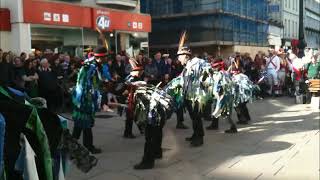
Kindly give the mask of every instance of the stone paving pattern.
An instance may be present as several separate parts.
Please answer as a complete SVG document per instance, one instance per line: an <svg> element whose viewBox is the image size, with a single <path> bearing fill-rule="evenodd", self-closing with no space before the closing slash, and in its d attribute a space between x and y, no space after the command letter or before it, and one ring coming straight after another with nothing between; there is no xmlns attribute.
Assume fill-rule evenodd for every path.
<svg viewBox="0 0 320 180"><path fill-rule="evenodd" d="M126 139L122 138L124 126L124 117L120 117L113 113L98 113L94 130L94 142L96 146L102 148L103 153L96 156L99 160L98 165L87 174L81 172L72 165L66 179L71 180L248 180L271 180L275 179L282 180L319 180L319 110L315 110L304 104L295 104L293 98L282 97L278 98L261 100L248 105L252 120L251 124L238 126L240 132L236 134L224 134L223 131L228 128L227 120L220 120L220 131L205 131L205 142L204 147L192 148L184 139L192 133L192 129L184 130L175 130L176 120L175 114L168 121L164 129L163 147L164 151L164 158L156 161L155 168L151 170L133 170L133 165L141 161L144 142L144 137L139 134L135 125L134 133L139 137L135 139ZM191 120L186 112L185 117L185 123L191 128ZM210 122L204 121L205 127ZM234 113L233 118L237 120Z"/></svg>

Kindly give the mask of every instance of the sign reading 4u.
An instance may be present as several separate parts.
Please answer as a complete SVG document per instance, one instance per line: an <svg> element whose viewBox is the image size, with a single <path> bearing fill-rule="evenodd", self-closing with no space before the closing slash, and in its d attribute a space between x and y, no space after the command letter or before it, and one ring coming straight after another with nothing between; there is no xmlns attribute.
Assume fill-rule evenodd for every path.
<svg viewBox="0 0 320 180"><path fill-rule="evenodd" d="M106 30L110 27L110 20L108 16L98 16L96 20L96 24L99 29Z"/></svg>

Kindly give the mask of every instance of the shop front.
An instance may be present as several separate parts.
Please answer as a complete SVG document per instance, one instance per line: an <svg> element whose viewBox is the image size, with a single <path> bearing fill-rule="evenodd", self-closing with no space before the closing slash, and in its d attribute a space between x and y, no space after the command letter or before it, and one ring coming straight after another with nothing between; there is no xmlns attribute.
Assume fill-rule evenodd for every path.
<svg viewBox="0 0 320 180"><path fill-rule="evenodd" d="M97 30L98 29L102 32L110 50L114 52L118 52L126 50L131 56L142 50L148 52L148 47L144 46L148 41L148 34L151 30L151 16L142 14L103 8L84 7L65 3L57 3L45 1L33 0L23 0L23 15L24 23L29 24L28 28L30 28L30 49L37 49L41 50L50 49L56 52L66 52L73 56L82 56L83 50L89 47L93 48L103 43Z"/></svg>

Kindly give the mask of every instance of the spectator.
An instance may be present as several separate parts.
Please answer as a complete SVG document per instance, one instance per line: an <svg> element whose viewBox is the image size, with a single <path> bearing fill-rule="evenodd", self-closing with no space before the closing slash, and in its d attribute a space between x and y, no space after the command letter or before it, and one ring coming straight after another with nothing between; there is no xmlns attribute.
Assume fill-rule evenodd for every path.
<svg viewBox="0 0 320 180"><path fill-rule="evenodd" d="M280 68L278 72L279 84L279 85L281 89L285 89L285 84L287 69L286 57L284 56L286 55L284 51L282 50L284 49L279 49L278 54L278 56L280 60Z"/></svg>
<svg viewBox="0 0 320 180"><path fill-rule="evenodd" d="M40 60L37 58L36 58L32 60L32 64L33 68L38 69L39 68L39 64Z"/></svg>
<svg viewBox="0 0 320 180"><path fill-rule="evenodd" d="M144 77L146 82L153 82L156 78L157 73L158 75L158 70L155 64L153 62L152 64L152 60L150 57L147 61L147 64L145 65L144 72Z"/></svg>
<svg viewBox="0 0 320 180"><path fill-rule="evenodd" d="M253 74L254 62L250 56L250 54L249 53L245 53L242 59L243 73L248 76L250 80L253 80Z"/></svg>
<svg viewBox="0 0 320 180"><path fill-rule="evenodd" d="M152 63L154 67L155 66L157 69L157 70L154 74L156 79L162 79L165 73L165 63L163 59L161 59L161 54L162 53L158 52L154 55L154 59Z"/></svg>
<svg viewBox="0 0 320 180"><path fill-rule="evenodd" d="M27 58L27 54L24 52L23 51L20 55L21 62L24 63Z"/></svg>
<svg viewBox="0 0 320 180"><path fill-rule="evenodd" d="M175 77L179 76L182 72L184 68L180 61L176 60L175 63L175 67L174 65L176 73Z"/></svg>
<svg viewBox="0 0 320 180"><path fill-rule="evenodd" d="M144 57L142 53L139 53L136 58L137 62L142 65L144 66L145 65L145 61Z"/></svg>
<svg viewBox="0 0 320 180"><path fill-rule="evenodd" d="M36 56L32 53L30 53L28 59L26 59L32 61L35 57Z"/></svg>
<svg viewBox="0 0 320 180"><path fill-rule="evenodd" d="M62 68L64 76L67 77L69 75L70 71L70 66L69 68L70 60L70 56L69 55L65 55L63 56L64 58L62 62Z"/></svg>
<svg viewBox="0 0 320 180"><path fill-rule="evenodd" d="M4 52L2 56L0 58L0 84L2 85L9 86L13 85L14 72L13 69L12 63L10 63L10 57L8 53Z"/></svg>
<svg viewBox="0 0 320 180"><path fill-rule="evenodd" d="M173 64L172 65L172 60L171 58L167 58L165 62L165 75L167 74L171 78L175 77L177 73L175 68Z"/></svg>
<svg viewBox="0 0 320 180"><path fill-rule="evenodd" d="M3 51L4 50L0 49L0 62L2 62L2 57L3 59L2 55L3 57Z"/></svg>
<svg viewBox="0 0 320 180"><path fill-rule="evenodd" d="M161 87L163 87L169 83L171 79L170 75L169 74L165 74L163 79L162 82Z"/></svg>
<svg viewBox="0 0 320 180"><path fill-rule="evenodd" d="M25 91L25 83L28 81L32 81L38 79L38 77L36 76L27 76L24 66L20 58L19 57L15 57L14 60L14 76L13 80L15 88L16 88L22 91Z"/></svg>
<svg viewBox="0 0 320 180"><path fill-rule="evenodd" d="M37 73L37 69L33 67L32 61L28 60L27 60L24 65L25 67L25 72L27 76L32 76L35 78L31 81L27 81L25 84L25 88L28 95L33 98L34 97L38 97L38 80L39 78Z"/></svg>
<svg viewBox="0 0 320 180"><path fill-rule="evenodd" d="M75 86L77 80L77 76L79 71L79 66L78 68L77 63L74 62L70 64L70 68L71 72L67 78L68 78L67 85L68 88L71 88Z"/></svg>
<svg viewBox="0 0 320 180"><path fill-rule="evenodd" d="M256 53L256 55L254 61L254 65L256 70L260 71L261 70L261 66L264 65L265 65L265 61L264 56L265 56L260 50L257 55Z"/></svg>
<svg viewBox="0 0 320 180"><path fill-rule="evenodd" d="M61 53L59 53L59 57L58 58L60 63L64 62L65 55Z"/></svg>
<svg viewBox="0 0 320 180"><path fill-rule="evenodd" d="M62 80L64 76L64 72L60 63L60 59L58 58L56 58L53 63L52 67L52 71L54 72L57 77L58 80L61 81L62 81Z"/></svg>
<svg viewBox="0 0 320 180"><path fill-rule="evenodd" d="M204 52L202 58L203 59L207 61L208 61L209 57L207 52Z"/></svg>
<svg viewBox="0 0 320 180"><path fill-rule="evenodd" d="M130 73L132 70L132 68L129 62L129 59L127 57L123 56L122 57L122 61L126 63L124 63L125 65L125 77L127 77Z"/></svg>
<svg viewBox="0 0 320 180"><path fill-rule="evenodd" d="M307 75L308 79L320 79L320 62L316 60L319 58L317 56L313 56L311 59L311 62L306 65Z"/></svg>
<svg viewBox="0 0 320 180"><path fill-rule="evenodd" d="M112 67L111 70L112 68L111 73L114 74L112 73L117 73L117 75L119 75L122 80L125 78L125 66L123 62L121 60L121 56L119 53L117 56L116 54L115 62Z"/></svg>
<svg viewBox="0 0 320 180"><path fill-rule="evenodd" d="M58 88L57 76L55 74L49 66L49 63L47 59L43 58L40 63L40 66L38 71L39 79L39 95L47 100L47 103L48 109L55 112L59 106L59 102L62 101L59 99L60 91Z"/></svg>

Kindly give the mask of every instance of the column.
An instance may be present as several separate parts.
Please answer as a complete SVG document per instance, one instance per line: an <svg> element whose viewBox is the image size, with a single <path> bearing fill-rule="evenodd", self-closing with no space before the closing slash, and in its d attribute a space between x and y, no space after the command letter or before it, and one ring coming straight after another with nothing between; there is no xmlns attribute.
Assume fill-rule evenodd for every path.
<svg viewBox="0 0 320 180"><path fill-rule="evenodd" d="M30 24L24 23L15 23L17 24L12 24L11 39L11 50L15 53L19 54L22 52L26 52L27 54L31 53L31 31Z"/></svg>

